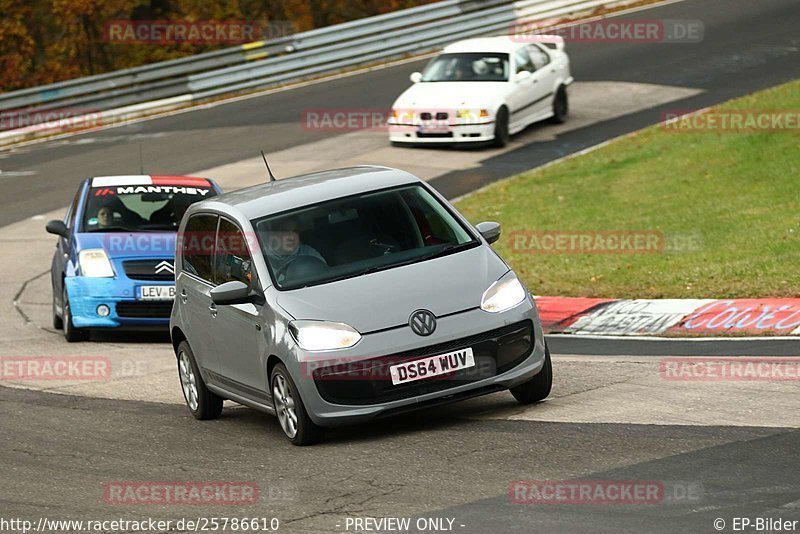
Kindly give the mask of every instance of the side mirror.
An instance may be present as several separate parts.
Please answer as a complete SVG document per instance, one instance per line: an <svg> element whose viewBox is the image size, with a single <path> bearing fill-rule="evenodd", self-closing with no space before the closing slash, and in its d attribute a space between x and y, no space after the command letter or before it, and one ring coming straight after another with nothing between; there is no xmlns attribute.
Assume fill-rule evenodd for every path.
<svg viewBox="0 0 800 534"><path fill-rule="evenodd" d="M251 303L258 299L247 285L239 281L230 281L222 284L210 290L210 295L212 300L215 304L224 305L240 304Z"/></svg>
<svg viewBox="0 0 800 534"><path fill-rule="evenodd" d="M516 81L523 81L531 77L532 73L529 71L521 71L516 74Z"/></svg>
<svg viewBox="0 0 800 534"><path fill-rule="evenodd" d="M483 238L490 244L494 243L500 238L501 232L501 225L496 222L480 222L476 227L476 228Z"/></svg>
<svg viewBox="0 0 800 534"><path fill-rule="evenodd" d="M420 82L422 78L422 74L419 72L413 72L410 76L410 78L411 82L416 83Z"/></svg>
<svg viewBox="0 0 800 534"><path fill-rule="evenodd" d="M68 235L68 230L65 224L62 220L50 220L46 225L46 231L51 234L58 235L67 239Z"/></svg>

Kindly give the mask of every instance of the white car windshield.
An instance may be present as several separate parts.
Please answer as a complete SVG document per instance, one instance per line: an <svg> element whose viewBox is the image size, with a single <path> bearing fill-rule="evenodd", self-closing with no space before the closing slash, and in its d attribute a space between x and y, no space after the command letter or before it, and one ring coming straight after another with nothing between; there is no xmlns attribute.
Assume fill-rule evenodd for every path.
<svg viewBox="0 0 800 534"><path fill-rule="evenodd" d="M509 71L509 55L502 53L448 53L436 57L426 68L422 75L421 82L484 81L508 81Z"/></svg>

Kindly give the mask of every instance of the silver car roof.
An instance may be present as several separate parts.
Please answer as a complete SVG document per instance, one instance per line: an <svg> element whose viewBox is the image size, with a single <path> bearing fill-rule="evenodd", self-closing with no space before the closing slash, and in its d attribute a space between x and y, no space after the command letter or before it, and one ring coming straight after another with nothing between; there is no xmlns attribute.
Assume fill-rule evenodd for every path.
<svg viewBox="0 0 800 534"><path fill-rule="evenodd" d="M225 207L233 207L250 220L296 208L311 205L333 199L389 187L417 183L421 180L410 173L393 168L377 166L355 166L306 174L257 185L233 191L196 204L191 207L191 212L200 211L204 208L225 211Z"/></svg>

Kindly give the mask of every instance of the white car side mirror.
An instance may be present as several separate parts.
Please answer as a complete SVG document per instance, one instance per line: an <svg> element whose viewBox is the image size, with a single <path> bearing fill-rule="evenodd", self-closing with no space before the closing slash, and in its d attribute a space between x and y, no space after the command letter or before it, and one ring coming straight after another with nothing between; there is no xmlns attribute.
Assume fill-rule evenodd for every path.
<svg viewBox="0 0 800 534"><path fill-rule="evenodd" d="M410 76L410 78L411 82L416 83L420 82L422 78L422 74L419 72L413 72Z"/></svg>
<svg viewBox="0 0 800 534"><path fill-rule="evenodd" d="M516 74L516 81L522 81L527 79L531 77L531 75L532 75L530 71L521 71Z"/></svg>

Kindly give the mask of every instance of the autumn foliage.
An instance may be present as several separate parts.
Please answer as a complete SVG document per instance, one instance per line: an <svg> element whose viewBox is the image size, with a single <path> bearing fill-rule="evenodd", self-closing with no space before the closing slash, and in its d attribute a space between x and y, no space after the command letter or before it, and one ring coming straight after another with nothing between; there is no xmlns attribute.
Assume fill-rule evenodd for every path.
<svg viewBox="0 0 800 534"><path fill-rule="evenodd" d="M197 21L254 21L265 26L278 23L302 31L428 3L432 0L0 0L0 91L7 91L50 83L71 78L101 73L194 54L230 46L222 43L152 43L138 44L110 42L103 30L109 21L120 20Z"/></svg>

